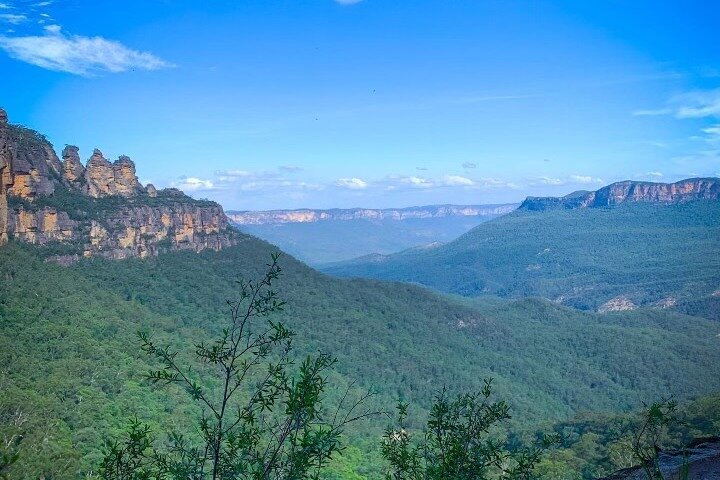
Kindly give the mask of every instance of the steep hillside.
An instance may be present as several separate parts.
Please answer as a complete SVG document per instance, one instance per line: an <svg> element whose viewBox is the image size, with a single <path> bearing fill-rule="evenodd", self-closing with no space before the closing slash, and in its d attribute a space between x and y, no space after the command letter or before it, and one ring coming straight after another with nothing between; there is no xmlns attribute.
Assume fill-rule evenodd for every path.
<svg viewBox="0 0 720 480"><path fill-rule="evenodd" d="M97 148L84 167L81 163L77 147L68 146L63 149L61 162L49 142L39 133L24 127L9 124L6 113L0 109L0 245L12 239L49 247L56 253L56 260L63 262L75 261L79 256L99 255L112 258L143 257L155 255L160 251L217 249L234 244L235 238L221 207L213 202L194 200L175 189L156 190L153 185L141 186L135 173L135 164L124 154L111 164Z"/></svg>
<svg viewBox="0 0 720 480"><path fill-rule="evenodd" d="M290 210L259 212L228 212L228 217L241 231L252 234L277 245L285 251L313 265L346 260L373 253L385 254L397 252L412 247L449 242L481 223L514 210L517 205L502 205L471 206L441 205L380 210L368 209Z"/></svg>
<svg viewBox="0 0 720 480"><path fill-rule="evenodd" d="M318 273L291 258L283 257L284 276L278 286L289 307L282 318L298 332L298 353L322 351L338 356L339 362L330 384L340 389L356 380L359 388L377 388L377 404L388 409L400 398L410 402L419 415L443 383L455 391L479 387L482 377L495 376L499 395L511 402L517 426L589 410L614 411L636 408L640 402L672 393L683 398L720 389L718 323L662 311L619 312L605 315L586 314L538 300L463 304L410 285L335 279ZM102 439L115 434L134 413L154 426L185 425L196 413L181 393L155 389L141 379L147 367L133 334L139 329L153 331L160 340L186 349L224 324L226 300L235 294L235 278L253 276L275 248L251 237L243 237L238 245L218 251L176 252L143 259L111 260L100 258L82 259L68 268L45 263L38 248L13 242L0 249L0 357L1 414L7 419L24 418L25 454L18 467L34 478L54 472L53 478L74 478L88 473L96 464ZM377 441L386 418L356 426L349 434L353 452L363 452L349 468L377 479Z"/></svg>
<svg viewBox="0 0 720 480"><path fill-rule="evenodd" d="M693 178L679 181L671 184L665 183L630 181L616 182L593 192L582 191L574 192L564 197L529 197L520 206L520 210L543 210L555 208L590 208L607 207L627 203L655 203L674 204L697 200L720 200L720 179L714 178Z"/></svg>
<svg viewBox="0 0 720 480"><path fill-rule="evenodd" d="M678 203L630 202L607 208L555 208L539 211L525 208L481 225L449 244L425 251L408 251L393 255L363 258L326 267L325 272L340 276L355 276L415 282L443 291L469 296L492 294L508 297L540 296L567 305L585 309L607 311L648 306L661 308L680 307L695 314L712 313L720 282L720 200L696 200Z"/></svg>

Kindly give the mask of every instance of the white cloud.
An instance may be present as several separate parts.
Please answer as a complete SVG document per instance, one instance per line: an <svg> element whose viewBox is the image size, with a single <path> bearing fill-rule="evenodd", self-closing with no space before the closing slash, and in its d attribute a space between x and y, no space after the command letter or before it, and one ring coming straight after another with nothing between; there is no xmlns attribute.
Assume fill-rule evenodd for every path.
<svg viewBox="0 0 720 480"><path fill-rule="evenodd" d="M177 181L172 183L172 186L181 190L188 192L206 191L215 189L214 183L210 180L201 179L196 177L182 177Z"/></svg>
<svg viewBox="0 0 720 480"><path fill-rule="evenodd" d="M14 8L14 7L6 3L0 3L0 9L10 9Z"/></svg>
<svg viewBox="0 0 720 480"><path fill-rule="evenodd" d="M660 178L664 176L665 175L661 172L657 171L650 171L652 172L648 172L645 174L647 177L656 178Z"/></svg>
<svg viewBox="0 0 720 480"><path fill-rule="evenodd" d="M715 124L702 129L702 130L706 135L705 140L712 143L720 141L720 124Z"/></svg>
<svg viewBox="0 0 720 480"><path fill-rule="evenodd" d="M474 181L468 178L456 175L448 175L443 178L444 185L449 186L470 186L474 185Z"/></svg>
<svg viewBox="0 0 720 480"><path fill-rule="evenodd" d="M693 118L716 117L720 117L720 89L704 91L697 91L688 93L674 97L672 101L677 107L675 115L679 118Z"/></svg>
<svg viewBox="0 0 720 480"><path fill-rule="evenodd" d="M594 183L598 184L602 184L604 183L602 179L596 177L581 175L570 175L570 179L572 182L584 184L590 184Z"/></svg>
<svg viewBox="0 0 720 480"><path fill-rule="evenodd" d="M425 178L414 176L410 176L408 177L399 177L398 180L402 183L410 185L415 187L424 188L432 187L433 183Z"/></svg>
<svg viewBox="0 0 720 480"><path fill-rule="evenodd" d="M363 180L359 178L354 177L352 178L341 178L336 181L336 186L355 190L364 189L368 187L368 183Z"/></svg>
<svg viewBox="0 0 720 480"><path fill-rule="evenodd" d="M714 90L694 91L675 96L670 99L665 107L655 109L637 110L632 114L638 116L673 115L679 119L692 118L720 117L720 89L712 89Z"/></svg>
<svg viewBox="0 0 720 480"><path fill-rule="evenodd" d="M174 66L150 53L132 50L118 42L99 37L88 37L62 34L58 25L52 25L45 28L45 35L17 37L0 36L0 48L6 51L11 57L46 69L82 75L89 75L100 72L118 73L133 69L154 70Z"/></svg>
<svg viewBox="0 0 720 480"><path fill-rule="evenodd" d="M482 178L476 183L484 187L493 188L505 188L516 189L520 187L517 184L500 179L490 177Z"/></svg>
<svg viewBox="0 0 720 480"><path fill-rule="evenodd" d="M0 22L3 22L15 25L22 23L28 20L26 16L21 14L0 14Z"/></svg>
<svg viewBox="0 0 720 480"><path fill-rule="evenodd" d="M529 185L539 185L562 186L570 184L604 184L603 180L599 178L587 175L568 175L570 176L559 178L555 177L543 176L537 178L531 181Z"/></svg>
<svg viewBox="0 0 720 480"><path fill-rule="evenodd" d="M477 168L477 164L472 162L466 162L462 164L462 167L465 169L473 169Z"/></svg>

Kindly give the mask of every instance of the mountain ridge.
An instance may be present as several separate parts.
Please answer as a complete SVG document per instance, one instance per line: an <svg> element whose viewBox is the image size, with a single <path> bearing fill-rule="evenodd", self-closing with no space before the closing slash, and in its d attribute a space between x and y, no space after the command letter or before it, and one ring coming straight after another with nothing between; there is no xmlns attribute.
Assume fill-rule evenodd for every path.
<svg viewBox="0 0 720 480"><path fill-rule="evenodd" d="M542 210L521 209L478 226L449 243L422 251L405 251L388 255L376 255L320 266L323 272L342 277L361 277L418 283L439 291L471 297L490 295L513 298L535 296L580 309L599 311L628 310L646 307L691 311L707 318L718 318L719 297L715 294L720 288L720 223L720 202L716 200L693 200L669 204L653 202L624 202L608 208L550 208Z"/></svg>
<svg viewBox="0 0 720 480"><path fill-rule="evenodd" d="M423 218L440 218L454 216L476 216L499 215L508 213L516 208L520 204L514 203L505 204L471 205L461 205L447 204L377 209L360 207L344 209L337 208L329 209L288 209L257 211L249 211L227 210L227 215L234 222L241 225L277 224L292 223L308 223L324 221L342 221L362 219L379 220L399 220Z"/></svg>
<svg viewBox="0 0 720 480"><path fill-rule="evenodd" d="M161 251L188 249L198 251L208 248L216 250L236 243L238 234L232 230L221 206L215 202L194 200L179 190L170 188L158 190L151 184L142 187L135 173L135 163L123 154L114 162L105 159L100 149L94 150L86 165L81 164L78 147L67 145L62 151L62 162L58 157L53 147L44 136L33 130L9 123L6 112L0 108L0 246L13 239L33 244L51 247L58 253L54 258L62 263L72 262L81 256L102 256L116 259L157 255Z"/></svg>
<svg viewBox="0 0 720 480"><path fill-rule="evenodd" d="M720 200L720 178L706 177L698 177L685 179L672 183L651 182L627 180L610 184L595 191L576 191L562 197L527 197L518 209L535 211L556 208L572 209L577 208L592 208L607 207L628 202L642 202L672 204L704 199L709 200Z"/></svg>

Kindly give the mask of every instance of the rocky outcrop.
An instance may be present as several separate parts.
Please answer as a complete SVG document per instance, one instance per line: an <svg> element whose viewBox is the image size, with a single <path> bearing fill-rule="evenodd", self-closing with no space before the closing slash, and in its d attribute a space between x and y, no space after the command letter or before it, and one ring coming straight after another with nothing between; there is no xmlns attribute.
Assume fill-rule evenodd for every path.
<svg viewBox="0 0 720 480"><path fill-rule="evenodd" d="M85 169L80 160L78 147L72 145L68 145L62 150L63 166L63 176L65 180L71 184L76 185L84 181Z"/></svg>
<svg viewBox="0 0 720 480"><path fill-rule="evenodd" d="M61 165L51 145L38 133L28 129L22 129L8 125L6 112L2 111L0 115L0 194L11 195L26 199L32 199L40 195L51 195L54 191L55 186L52 177L60 172Z"/></svg>
<svg viewBox="0 0 720 480"><path fill-rule="evenodd" d="M145 191L138 179L135 172L135 164L129 157L122 155L113 163L106 160L100 150L95 149L87 164L84 174L86 186L85 188L88 195L95 198L117 195L127 197L133 197Z"/></svg>
<svg viewBox="0 0 720 480"><path fill-rule="evenodd" d="M50 207L46 207L36 211L31 211L23 209L15 209L7 216L8 230L16 239L35 244L47 244L53 242L66 242L75 240L78 223L70 219L67 213Z"/></svg>
<svg viewBox="0 0 720 480"><path fill-rule="evenodd" d="M634 310L638 307L628 298L624 296L618 296L606 302L599 307L597 311L601 313L617 311L625 311Z"/></svg>
<svg viewBox="0 0 720 480"><path fill-rule="evenodd" d="M0 241L1 245L12 239L39 245L61 245L71 252L58 258L63 264L81 256L101 256L111 258L145 257L172 250L188 250L221 249L237 242L240 235L231 229L222 208L214 202L194 200L176 189L157 190L152 184L144 189L137 179L134 162L126 155L111 164L96 148L85 167L81 162L78 148L68 144L62 151L62 164L58 159L50 143L41 135L29 129L8 124L5 112L0 108Z"/></svg>
<svg viewBox="0 0 720 480"><path fill-rule="evenodd" d="M529 197L521 204L520 209L525 210L544 210L556 208L567 208L565 209L606 207L625 203L642 202L672 204L698 200L720 200L720 178L693 178L671 183L661 183L626 181L614 183L593 192L582 191L573 193L564 197Z"/></svg>
<svg viewBox="0 0 720 480"><path fill-rule="evenodd" d="M97 255L116 259L153 256L165 250L187 250L200 251L206 249L218 250L233 245L236 241L236 237L229 229L227 220L220 205L206 206L179 203L172 205L156 207L146 206L126 207L110 214L101 221L91 220L88 242L82 254L87 257Z"/></svg>
<svg viewBox="0 0 720 480"><path fill-rule="evenodd" d="M665 480L680 480L684 478L691 480L720 480L720 437L711 437L698 439L692 442L687 448L678 450L663 450L659 452L658 457L659 466ZM647 480L647 475L644 469L639 466L619 471L601 480ZM687 468L687 477L682 474L684 468Z"/></svg>
<svg viewBox="0 0 720 480"><path fill-rule="evenodd" d="M256 224L310 223L322 221L341 221L362 219L373 220L401 220L423 218L433 218L457 216L486 216L490 217L502 215L510 212L517 208L517 204L503 204L501 205L439 205L393 209L365 209L361 208L318 210L310 209L288 210L258 211L228 211L228 216L233 222L241 225Z"/></svg>

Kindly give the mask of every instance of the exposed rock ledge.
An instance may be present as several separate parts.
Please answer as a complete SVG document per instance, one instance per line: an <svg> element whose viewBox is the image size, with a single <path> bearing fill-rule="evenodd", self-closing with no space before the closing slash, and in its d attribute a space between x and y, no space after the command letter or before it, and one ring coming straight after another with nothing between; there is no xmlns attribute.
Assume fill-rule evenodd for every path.
<svg viewBox="0 0 720 480"><path fill-rule="evenodd" d="M712 437L694 440L685 450L664 450L659 453L660 468L666 480L682 480L681 472L684 464L688 463L689 469L688 480L720 480L720 437ZM646 480L647 476L642 467L635 467L619 471L601 480Z"/></svg>
<svg viewBox="0 0 720 480"><path fill-rule="evenodd" d="M62 150L62 163L58 158L51 144L41 135L29 129L9 124L6 113L0 108L0 245L14 239L37 245L52 245L58 249L58 261L67 262L82 256L97 255L112 258L145 257L169 250L187 250L220 249L236 243L240 236L230 226L221 206L213 202L194 200L176 189L157 190L153 185L142 186L137 178L134 161L123 155L114 162L109 161L95 148L85 167L81 162L78 148L69 144Z"/></svg>
<svg viewBox="0 0 720 480"><path fill-rule="evenodd" d="M564 197L528 197L518 209L525 210L544 210L556 208L564 208L569 209L606 207L631 202L662 203L669 204L686 202L696 200L720 200L720 178L692 178L672 183L660 183L633 181L626 181L614 183L593 192L581 191L572 193Z"/></svg>

